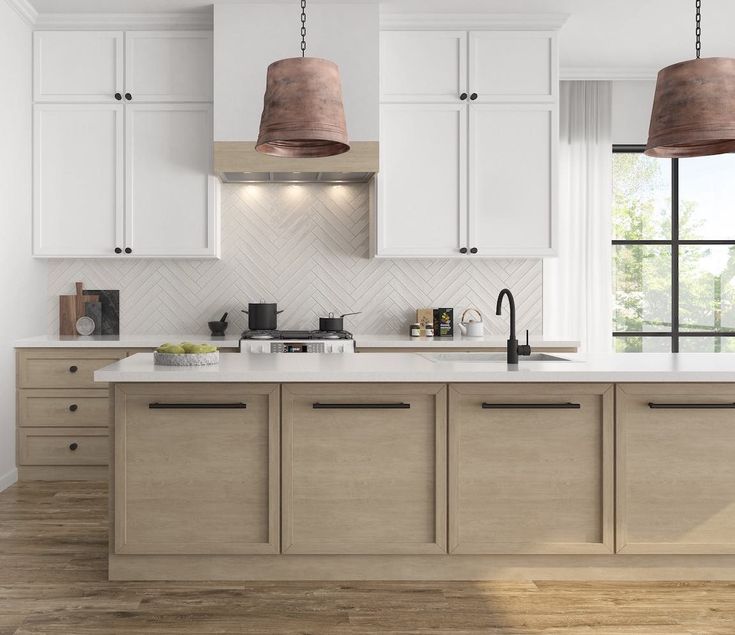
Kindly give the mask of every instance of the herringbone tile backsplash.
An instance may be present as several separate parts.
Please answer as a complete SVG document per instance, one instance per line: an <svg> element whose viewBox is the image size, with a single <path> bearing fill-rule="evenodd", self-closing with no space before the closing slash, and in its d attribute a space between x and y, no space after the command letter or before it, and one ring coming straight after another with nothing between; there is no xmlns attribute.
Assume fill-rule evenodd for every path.
<svg viewBox="0 0 735 635"><path fill-rule="evenodd" d="M359 311L363 314L346 318L346 327L356 333L406 333L418 307L454 306L456 319L467 306L475 306L485 315L490 333L506 333L506 321L493 315L498 291L507 285L518 300L518 328L542 333L542 265L540 260L471 260L385 260L369 258L368 185L231 185L222 188L222 260L143 260L133 259L89 260L53 260L49 261L48 304L49 333L58 333L58 294L74 293L74 282L80 280L89 288L120 289L122 334L208 333L206 322L230 312L228 335L239 334L247 325L247 316L239 311L249 302L276 301L284 311L278 320L281 328L317 329L319 315Z"/></svg>

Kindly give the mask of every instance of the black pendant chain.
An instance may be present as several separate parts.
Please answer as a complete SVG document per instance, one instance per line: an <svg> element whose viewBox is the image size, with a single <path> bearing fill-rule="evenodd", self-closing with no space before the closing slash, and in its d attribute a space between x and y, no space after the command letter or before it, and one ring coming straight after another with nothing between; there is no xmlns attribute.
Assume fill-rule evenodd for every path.
<svg viewBox="0 0 735 635"><path fill-rule="evenodd" d="M701 54L701 0L695 0L696 14L696 26L695 30L696 42L695 46L696 54L696 58L699 59ZM302 0L302 7L304 3Z"/></svg>
<svg viewBox="0 0 735 635"><path fill-rule="evenodd" d="M306 48L306 0L301 0L301 27L300 31L301 35L301 54L303 58L305 56ZM699 5L700 0L697 0Z"/></svg>

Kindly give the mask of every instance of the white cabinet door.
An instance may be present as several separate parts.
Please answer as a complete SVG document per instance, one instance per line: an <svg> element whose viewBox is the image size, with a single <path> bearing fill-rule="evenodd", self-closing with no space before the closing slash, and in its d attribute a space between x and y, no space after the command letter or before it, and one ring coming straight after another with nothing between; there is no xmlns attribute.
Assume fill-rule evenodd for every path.
<svg viewBox="0 0 735 635"><path fill-rule="evenodd" d="M79 257L114 256L116 247L121 246L123 235L123 105L80 104L70 105L42 104L34 106L34 203L34 256Z"/></svg>
<svg viewBox="0 0 735 635"><path fill-rule="evenodd" d="M535 31L474 31L469 34L469 93L476 94L475 103L511 101L521 102L550 101L556 98L558 90L558 67L556 37L555 32Z"/></svg>
<svg viewBox="0 0 735 635"><path fill-rule="evenodd" d="M556 149L558 141L558 127L556 106L552 104L474 104L470 106L469 159L469 246L478 250L477 256L538 256L553 255L555 246L554 224L556 200Z"/></svg>
<svg viewBox="0 0 735 635"><path fill-rule="evenodd" d="M377 256L428 257L458 256L460 248L466 245L466 164L467 108L463 103L453 104L390 104L381 106L381 166L378 183Z"/></svg>
<svg viewBox="0 0 735 635"><path fill-rule="evenodd" d="M125 247L135 256L186 257L218 256L215 190L211 177L212 117L211 106L207 104L134 104L126 106L126 153Z"/></svg>
<svg viewBox="0 0 735 635"><path fill-rule="evenodd" d="M192 101L207 102L212 100L212 83L213 61L212 34L208 32L194 31L141 31L125 33L126 50L125 79L125 90L133 102L183 102Z"/></svg>
<svg viewBox="0 0 735 635"><path fill-rule="evenodd" d="M466 93L466 46L467 34L463 31L383 31L380 36L381 102L404 102L408 101L435 102L457 102L462 93Z"/></svg>
<svg viewBox="0 0 735 635"><path fill-rule="evenodd" d="M34 36L34 101L69 102L113 102L122 100L123 84L123 33L116 31L35 31ZM116 94L121 98L116 100Z"/></svg>

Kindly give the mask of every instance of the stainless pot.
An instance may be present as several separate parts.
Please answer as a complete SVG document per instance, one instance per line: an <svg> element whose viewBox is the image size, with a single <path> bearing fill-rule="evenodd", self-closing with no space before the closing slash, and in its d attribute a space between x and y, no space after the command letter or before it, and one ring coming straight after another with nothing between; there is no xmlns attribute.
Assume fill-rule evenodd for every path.
<svg viewBox="0 0 735 635"><path fill-rule="evenodd" d="M327 317L319 317L319 331L340 331L344 330L343 323L343 318L347 316L360 314L362 312L354 312L340 315L335 317L333 313L329 313Z"/></svg>
<svg viewBox="0 0 735 635"><path fill-rule="evenodd" d="M283 312L282 310L277 310L277 303L262 303L248 303L248 310L241 310L248 315L248 328L251 330L273 330L277 329L277 315Z"/></svg>

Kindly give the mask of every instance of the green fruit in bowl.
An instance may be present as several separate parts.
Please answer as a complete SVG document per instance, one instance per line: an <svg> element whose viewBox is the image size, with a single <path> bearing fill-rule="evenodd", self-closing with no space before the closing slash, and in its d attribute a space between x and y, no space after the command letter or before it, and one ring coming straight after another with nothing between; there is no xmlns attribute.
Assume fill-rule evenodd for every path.
<svg viewBox="0 0 735 635"><path fill-rule="evenodd" d="M166 348L165 350L161 351L162 352L170 354L183 354L186 352L183 347L182 347L178 345L170 345L172 346Z"/></svg>
<svg viewBox="0 0 735 635"><path fill-rule="evenodd" d="M194 353L198 351L194 350L199 346L195 344L190 342L182 342L180 346L183 348L186 353Z"/></svg>
<svg viewBox="0 0 735 635"><path fill-rule="evenodd" d="M208 353L213 353L218 351L218 349L216 346L207 344L203 344L203 352Z"/></svg>

